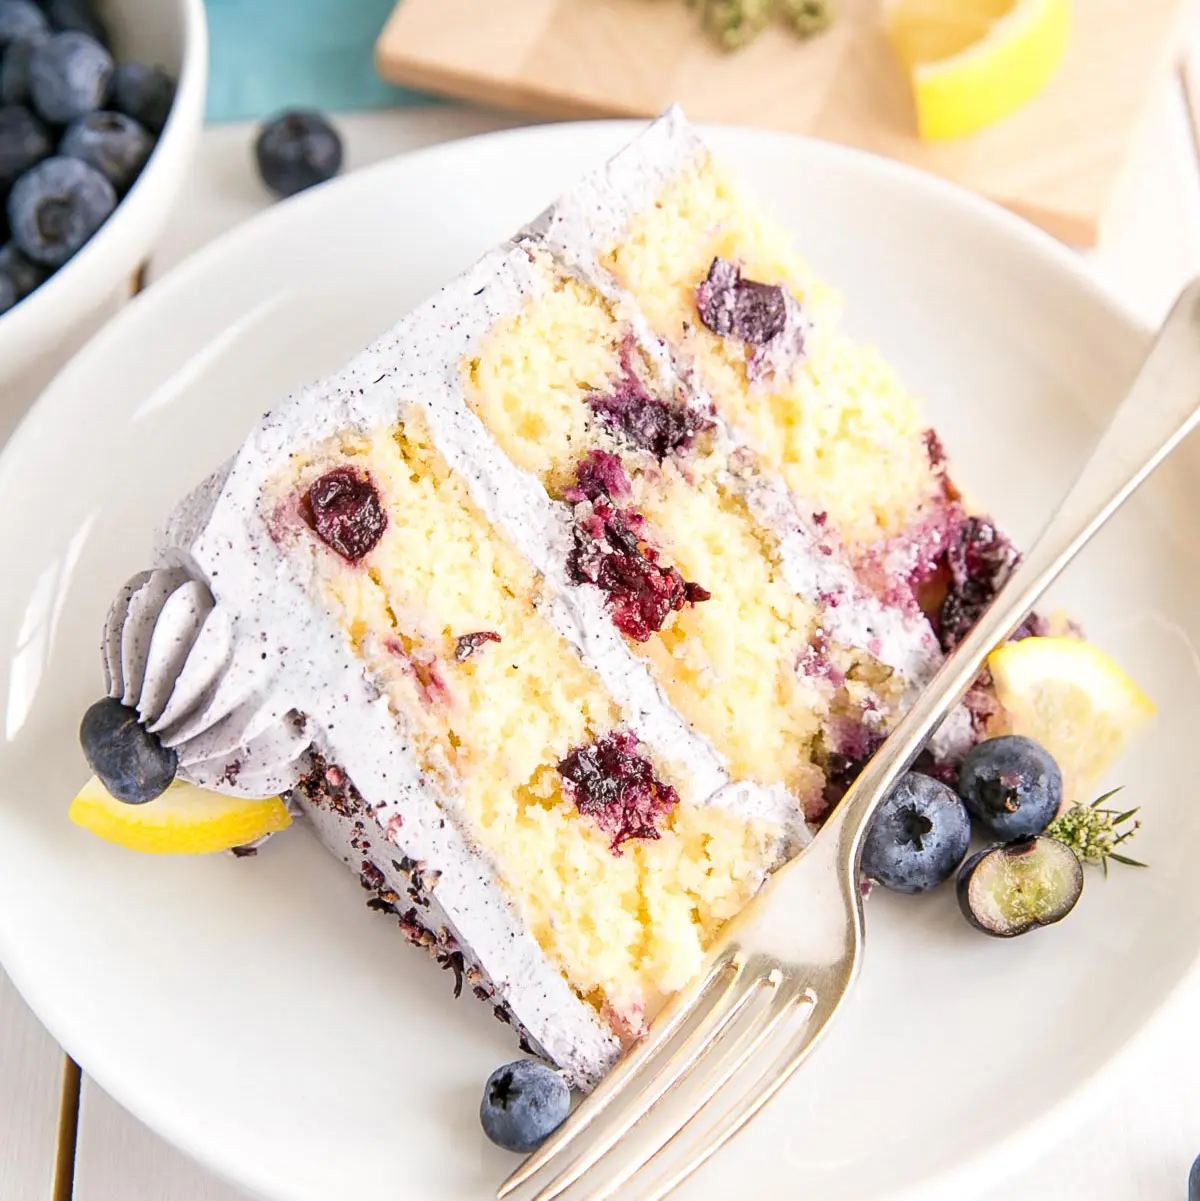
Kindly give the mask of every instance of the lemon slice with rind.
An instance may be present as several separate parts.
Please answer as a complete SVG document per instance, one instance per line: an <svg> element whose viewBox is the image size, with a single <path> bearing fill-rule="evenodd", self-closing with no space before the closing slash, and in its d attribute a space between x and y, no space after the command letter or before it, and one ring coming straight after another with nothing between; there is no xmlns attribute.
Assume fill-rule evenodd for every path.
<svg viewBox="0 0 1200 1201"><path fill-rule="evenodd" d="M884 9L888 35L910 75L921 138L940 141L973 133L1016 111L1041 91L1061 63L1069 38L1071 22L1069 0L889 0Z"/></svg>
<svg viewBox="0 0 1200 1201"><path fill-rule="evenodd" d="M1122 752L1131 737L1147 723L1156 708L1124 670L1094 645L1068 637L1030 637L998 648L987 658L997 696L1012 731L1035 739L1054 755L1064 774L1064 793L1069 800L1085 797Z"/></svg>
<svg viewBox="0 0 1200 1201"><path fill-rule="evenodd" d="M223 795L177 780L162 795L147 803L133 806L115 799L95 776L87 782L71 803L69 814L71 821L101 838L134 851L155 854L202 854L229 850L286 828L292 821L281 799L253 800Z"/></svg>

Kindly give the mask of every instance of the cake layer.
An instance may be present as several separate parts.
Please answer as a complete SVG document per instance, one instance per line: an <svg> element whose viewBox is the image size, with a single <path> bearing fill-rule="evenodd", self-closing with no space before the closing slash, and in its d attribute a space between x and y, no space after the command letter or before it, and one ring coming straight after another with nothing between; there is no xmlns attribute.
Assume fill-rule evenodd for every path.
<svg viewBox="0 0 1200 1201"><path fill-rule="evenodd" d="M608 531L616 520L635 529L638 545L703 596L646 617L644 606L627 612L628 571L595 581L607 594L615 620L676 707L723 754L735 776L786 787L814 818L823 810L829 757L861 753L887 730L904 695L924 683L939 660L932 633L920 612L888 611L857 584L829 523L810 523L806 542L798 509L779 476L680 378L668 360L640 341L627 297L602 294L534 249L532 266L541 286L512 320L498 323L468 367L467 400L511 459L536 475L552 495L573 505L577 541L591 546L598 521Z"/></svg>
<svg viewBox="0 0 1200 1201"><path fill-rule="evenodd" d="M945 506L945 466L919 406L879 354L839 333L840 298L816 277L794 247L794 240L711 154L675 109L653 128L553 206L529 228L528 234L602 290L623 298L641 316L647 337L661 339L698 394L712 403L741 440L753 448L812 513L823 514L849 549L859 553L926 528Z"/></svg>
<svg viewBox="0 0 1200 1201"><path fill-rule="evenodd" d="M316 569L327 604L408 730L421 768L458 798L466 831L488 854L533 936L579 994L632 1030L696 971L716 928L743 904L778 858L779 830L718 808L699 808L667 764L652 764L653 777L672 798L648 825L630 827L611 805L612 820L592 815L561 766L581 749L637 739L600 680L543 614L548 585L487 521L433 444L421 410L413 409L399 426L348 435L296 457L286 479L277 482L276 534L280 539L321 540L321 527L311 528L303 500L327 480L352 470L378 503L383 525L370 548L352 562L332 546L317 556Z"/></svg>

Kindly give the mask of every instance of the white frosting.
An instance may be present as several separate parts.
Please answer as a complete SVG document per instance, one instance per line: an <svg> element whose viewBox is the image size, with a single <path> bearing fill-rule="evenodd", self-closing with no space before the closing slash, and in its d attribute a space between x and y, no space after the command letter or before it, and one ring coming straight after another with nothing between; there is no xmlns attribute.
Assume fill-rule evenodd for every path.
<svg viewBox="0 0 1200 1201"><path fill-rule="evenodd" d="M610 248L627 229L636 213L650 206L670 181L708 154L707 148L688 123L679 105L673 105L635 139L600 168L592 172L525 227L518 236L547 246L563 263L594 275L596 259Z"/></svg>
<svg viewBox="0 0 1200 1201"><path fill-rule="evenodd" d="M137 710L141 722L177 753L182 774L203 787L251 797L271 796L292 787L298 777L300 759L310 742L296 716L284 718L263 680L231 669L233 635L225 611L216 609L209 587L179 566L140 573L121 590L107 618L103 651L108 695Z"/></svg>

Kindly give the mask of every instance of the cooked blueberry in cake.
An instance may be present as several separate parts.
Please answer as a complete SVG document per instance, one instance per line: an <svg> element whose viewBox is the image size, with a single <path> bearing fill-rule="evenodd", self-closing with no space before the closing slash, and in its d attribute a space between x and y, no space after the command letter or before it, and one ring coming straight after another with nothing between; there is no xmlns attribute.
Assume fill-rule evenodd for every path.
<svg viewBox="0 0 1200 1201"><path fill-rule="evenodd" d="M612 837L611 850L620 855L621 844L630 839L659 839L658 823L680 801L676 790L656 777L653 764L640 750L636 736L629 731L613 731L591 745L572 750L558 766L558 771L570 785L567 791L580 813L587 815Z"/></svg>
<svg viewBox="0 0 1200 1201"><path fill-rule="evenodd" d="M370 478L351 467L338 467L324 474L310 485L300 502L304 518L320 539L348 561L355 562L364 557L379 541L388 522Z"/></svg>
<svg viewBox="0 0 1200 1201"><path fill-rule="evenodd" d="M711 421L703 414L684 404L673 403L648 391L632 365L636 347L631 336L623 343L620 353L620 373L606 389L593 392L586 397L586 403L621 440L650 453L661 462L670 454L687 450L698 433L711 427Z"/></svg>
<svg viewBox="0 0 1200 1201"><path fill-rule="evenodd" d="M838 297L814 276L783 233L673 112L333 376L272 407L236 455L184 501L165 524L155 565L122 590L103 632L109 696L176 757L181 780L240 798L283 796L362 882L370 908L431 955L457 993L475 995L572 1084L590 1088L676 991L695 978L713 941L776 868L801 849L1005 578L1016 554L994 524L964 501L920 406L879 356L840 332ZM963 806L944 784L993 718L996 698L984 679L923 752L919 780L890 845L897 887L923 887L956 865L966 847Z"/></svg>

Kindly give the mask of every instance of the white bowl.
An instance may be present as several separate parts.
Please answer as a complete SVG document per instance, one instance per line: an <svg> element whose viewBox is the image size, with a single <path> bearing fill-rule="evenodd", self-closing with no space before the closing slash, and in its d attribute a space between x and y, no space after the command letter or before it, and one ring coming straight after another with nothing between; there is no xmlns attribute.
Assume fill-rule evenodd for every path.
<svg viewBox="0 0 1200 1201"><path fill-rule="evenodd" d="M206 19L202 0L101 0L98 9L111 30L116 61L139 60L161 65L179 81L171 115L150 158L134 186L94 237L65 265L35 291L0 318L0 386L8 383L59 348L84 319L124 288L163 230L191 162L203 121L208 56Z"/></svg>

